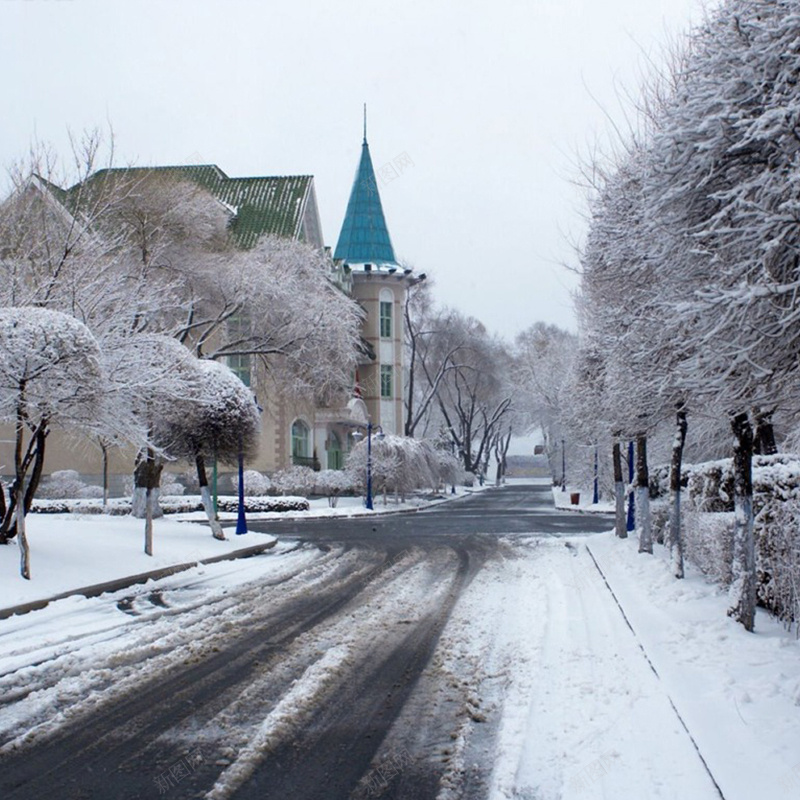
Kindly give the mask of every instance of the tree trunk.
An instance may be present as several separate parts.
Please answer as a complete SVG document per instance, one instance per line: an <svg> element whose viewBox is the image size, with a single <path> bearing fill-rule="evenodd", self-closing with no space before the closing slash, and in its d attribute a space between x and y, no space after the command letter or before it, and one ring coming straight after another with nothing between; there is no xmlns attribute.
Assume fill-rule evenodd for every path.
<svg viewBox="0 0 800 800"><path fill-rule="evenodd" d="M670 471L670 505L668 543L671 555L673 574L678 578L684 578L684 569L681 524L681 482L682 460L687 431L687 416L684 406L679 404L676 414L676 430L673 444Z"/></svg>
<svg viewBox="0 0 800 800"><path fill-rule="evenodd" d="M35 494L38 489L43 471L45 452L46 437L48 432L46 427L41 423L34 434L35 449L33 461L33 465L24 498L24 510L25 514L29 513L32 507Z"/></svg>
<svg viewBox="0 0 800 800"><path fill-rule="evenodd" d="M134 473L134 490L132 502L132 516L141 519L146 518L149 506L151 518L158 518L164 515L159 506L159 493L160 477L163 468L163 464L150 447L140 451L137 457Z"/></svg>
<svg viewBox="0 0 800 800"><path fill-rule="evenodd" d="M628 502L626 522L626 529L628 533L632 533L635 529L635 507L634 476L634 445L631 440L628 444Z"/></svg>
<svg viewBox="0 0 800 800"><path fill-rule="evenodd" d="M153 556L153 519L163 515L158 502L160 477L163 467L161 460L157 458L152 448L147 448L139 453L134 474L135 482L132 506L132 516L145 519L145 543L144 550L147 555Z"/></svg>
<svg viewBox="0 0 800 800"><path fill-rule="evenodd" d="M23 456L23 448L25 425L25 413L23 400L25 386L24 381L20 386L20 399L16 411L15 434L15 469L14 496L16 503L15 527L19 542L20 556L20 574L25 579L30 580L30 555L25 528L25 477L27 457L30 450L30 443L27 452Z"/></svg>
<svg viewBox="0 0 800 800"><path fill-rule="evenodd" d="M756 596L756 589L752 475L753 431L746 413L740 413L731 418L731 426L735 437L734 450L734 498L735 518L732 572L732 582L729 595L731 603L728 613L743 625L747 631L754 631Z"/></svg>
<svg viewBox="0 0 800 800"><path fill-rule="evenodd" d="M144 552L149 556L153 556L153 514L151 502L152 496L152 489L148 486L145 490L145 539Z"/></svg>
<svg viewBox="0 0 800 800"><path fill-rule="evenodd" d="M649 487L649 475L647 461L647 435L641 435L637 438L636 449L636 514L639 532L639 553L653 553L652 530L652 524L650 510Z"/></svg>
<svg viewBox="0 0 800 800"><path fill-rule="evenodd" d="M5 488L1 480L0 482L0 524L5 519L7 508ZM5 535L1 529L0 531L0 544L4 544L7 542Z"/></svg>
<svg viewBox="0 0 800 800"><path fill-rule="evenodd" d="M755 421L754 444L754 453L761 455L773 455L777 453L777 447L775 439L774 428L772 420L773 415L773 411L763 411L757 408L754 413Z"/></svg>
<svg viewBox="0 0 800 800"><path fill-rule="evenodd" d="M16 531L18 538L20 554L20 573L23 578L27 580L31 579L30 564L30 552L25 528L24 493L22 486L22 481L17 487L16 522Z"/></svg>
<svg viewBox="0 0 800 800"><path fill-rule="evenodd" d="M612 455L614 478L615 506L615 532L617 537L622 538L627 538L625 504L625 488L622 469L621 446L619 442L615 441L613 447Z"/></svg>
<svg viewBox="0 0 800 800"><path fill-rule="evenodd" d="M202 504L210 525L213 538L220 540L227 540L215 512L213 502L209 488L203 455L198 454L195 460Z"/></svg>
<svg viewBox="0 0 800 800"><path fill-rule="evenodd" d="M108 446L102 441L100 445L102 457L102 474L103 496L103 506L104 508L108 506L109 494L109 465Z"/></svg>

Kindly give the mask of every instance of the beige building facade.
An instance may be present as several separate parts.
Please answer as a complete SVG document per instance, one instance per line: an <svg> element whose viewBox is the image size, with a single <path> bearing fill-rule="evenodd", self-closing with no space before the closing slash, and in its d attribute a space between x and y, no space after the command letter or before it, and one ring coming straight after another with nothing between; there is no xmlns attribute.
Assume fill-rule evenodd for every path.
<svg viewBox="0 0 800 800"><path fill-rule="evenodd" d="M229 358L229 366L251 387L262 410L262 429L258 455L247 467L270 474L297 464L318 469L343 469L351 446L366 434L369 424L386 434L404 433L404 307L408 285L419 279L395 260L384 217L366 138L338 242L332 258L332 277L363 309L362 346L351 397L339 407L325 407L282 399L280 388L250 357ZM264 234L283 236L324 249L313 177L309 176L230 178L213 164L200 166L151 168L158 173L174 174L178 179L194 181L212 193L227 208L235 208L237 215L229 226L234 239L240 247L250 247ZM111 448L104 454L97 443L53 429L48 439L44 473L73 468L90 482L100 483L106 458L112 494L123 494L130 484L136 452L132 449ZM13 465L12 430L0 430L0 471L6 476ZM179 475L191 471L191 465L176 462L165 465L165 471Z"/></svg>

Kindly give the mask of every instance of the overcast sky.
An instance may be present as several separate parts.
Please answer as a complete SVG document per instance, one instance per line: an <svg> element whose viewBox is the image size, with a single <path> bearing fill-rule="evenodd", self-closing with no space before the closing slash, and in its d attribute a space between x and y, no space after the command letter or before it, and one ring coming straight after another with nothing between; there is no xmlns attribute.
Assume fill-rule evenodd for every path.
<svg viewBox="0 0 800 800"><path fill-rule="evenodd" d="M34 136L67 151L66 131L113 123L119 164L215 163L230 176L314 174L326 244L335 246L360 153L363 102L368 103L368 138L396 256L435 278L437 300L481 319L489 329L510 338L537 320L574 328L570 292L577 279L558 262L575 260L568 240L579 240L584 230L582 193L573 185L576 159L609 129L608 114L621 124L620 89L635 89L648 57L658 60L661 45L700 16L699 0L426 0L371 0L292 0L282 3L241 0L0 0L0 62L2 114L0 161L4 166L24 154Z"/></svg>

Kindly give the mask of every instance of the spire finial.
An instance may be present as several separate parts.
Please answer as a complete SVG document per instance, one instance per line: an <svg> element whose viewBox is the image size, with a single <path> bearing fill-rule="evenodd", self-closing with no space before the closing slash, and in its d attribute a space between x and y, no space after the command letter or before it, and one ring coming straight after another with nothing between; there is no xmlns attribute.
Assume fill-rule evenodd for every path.
<svg viewBox="0 0 800 800"><path fill-rule="evenodd" d="M363 143L366 144L367 142L367 106L364 102L364 134Z"/></svg>

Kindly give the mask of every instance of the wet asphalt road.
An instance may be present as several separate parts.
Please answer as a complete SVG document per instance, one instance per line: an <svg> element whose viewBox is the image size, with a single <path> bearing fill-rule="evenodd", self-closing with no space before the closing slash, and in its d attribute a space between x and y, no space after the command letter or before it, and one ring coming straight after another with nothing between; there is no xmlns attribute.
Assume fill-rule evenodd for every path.
<svg viewBox="0 0 800 800"><path fill-rule="evenodd" d="M610 519L554 511L548 485L496 488L419 512L369 518L249 523L252 530L267 530L304 548L341 552L341 568L314 584L313 591L287 591L285 600L273 599L261 609L242 596L242 620L203 654L152 676L148 671L136 689L113 696L90 715L71 721L57 731L0 758L0 796L8 800L114 798L204 798L231 761L219 741L203 740L203 759L166 792L153 779L181 759L188 745L173 732L201 727L217 713L263 684L244 714L259 721L271 714L329 644L332 628L363 617L365 648L352 656L287 733L263 749L247 777L220 797L248 799L353 800L374 796L374 769L383 741L414 693L459 595L506 537L531 536L555 537L610 529ZM371 619L376 601L380 607L385 577L400 571L398 584L409 580L423 569L430 592L423 592L415 620L397 620L376 634ZM410 765L380 785L380 797L426 800L437 796L442 769L410 754ZM419 742L447 735L446 721L433 719L426 731L417 731ZM406 569L400 557L415 553Z"/></svg>
<svg viewBox="0 0 800 800"><path fill-rule="evenodd" d="M565 536L606 531L613 526L609 515L592 515L554 510L550 485L535 485L509 486L478 493L454 502L446 502L424 511L369 518L340 519L301 521L249 522L250 529L273 532L279 536L295 535L304 541L353 543L358 542L374 542L377 534L383 542L387 538L402 546L414 542L460 539L476 535L532 535ZM376 497L375 508L382 508L383 500ZM393 501L389 498L389 509Z"/></svg>

